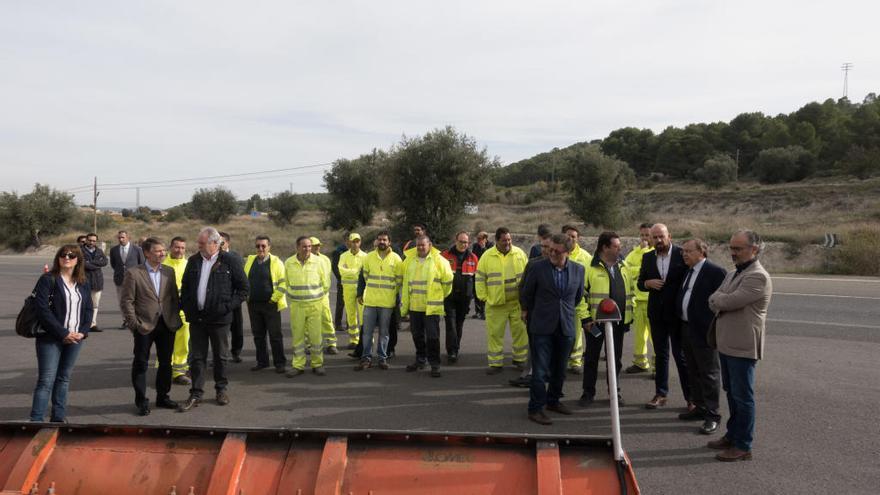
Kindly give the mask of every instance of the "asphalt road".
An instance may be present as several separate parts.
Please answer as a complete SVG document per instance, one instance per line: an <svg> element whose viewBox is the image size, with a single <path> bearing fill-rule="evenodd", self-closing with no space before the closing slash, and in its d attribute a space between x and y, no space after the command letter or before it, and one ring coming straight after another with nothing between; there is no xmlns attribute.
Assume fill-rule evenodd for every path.
<svg viewBox="0 0 880 495"><path fill-rule="evenodd" d="M753 461L730 465L714 461L713 452L703 447L708 438L694 433L698 424L679 421L676 416L684 407L680 391L671 386L669 407L651 412L641 405L653 396L653 382L645 375L622 375L621 384L626 405L621 410L623 440L644 493L878 493L880 489L880 431L876 418L880 397L880 278L776 276L764 360L759 363L757 374L757 422ZM507 380L518 375L512 368L497 376L485 376L485 333L482 321L467 320L462 359L457 365L443 367L443 378L433 379L426 373L404 373L403 368L414 354L409 332L402 332L392 370L351 371L354 364L344 353L327 357L328 376L322 378L309 374L291 380L270 371L250 372L255 356L246 320L244 363L229 366L231 404L222 408L209 399L189 414L157 409L146 419L135 415L130 381L131 339L129 332L115 329L121 321L109 272L99 322L106 332L94 334L86 341L73 375L68 418L76 423L371 429L445 430L449 431L609 435L610 429L606 394L600 389L597 405L568 417L555 416L553 426L543 427L526 420L527 391L506 386ZM32 342L13 334L14 318L46 260L38 257L0 256L0 420L26 420L37 370ZM572 405L580 394L580 377L569 377L564 390ZM171 397L180 401L188 395L184 387L174 386ZM630 337L625 338L624 365L631 363ZM671 383L677 383L673 365Z"/></svg>

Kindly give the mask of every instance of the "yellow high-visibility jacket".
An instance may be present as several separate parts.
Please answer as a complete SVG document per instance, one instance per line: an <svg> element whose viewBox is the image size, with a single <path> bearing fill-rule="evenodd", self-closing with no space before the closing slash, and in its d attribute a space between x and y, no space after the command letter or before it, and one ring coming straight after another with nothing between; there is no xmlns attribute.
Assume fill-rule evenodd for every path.
<svg viewBox="0 0 880 495"><path fill-rule="evenodd" d="M587 268L586 273L586 291L587 305L589 309L589 317L591 320L595 319L599 304L604 299L609 298L610 294L610 281L608 271L599 258L595 258ZM632 322L633 318L633 289L634 285L630 270L621 260L614 266L622 275L626 293L626 303L625 308L620 308L623 313L624 320L623 323L628 324Z"/></svg>
<svg viewBox="0 0 880 495"><path fill-rule="evenodd" d="M349 249L340 255L338 266L341 282L345 286L350 286L350 288L356 289L360 273L367 255L363 250L359 250L357 255L353 254Z"/></svg>
<svg viewBox="0 0 880 495"><path fill-rule="evenodd" d="M593 256L577 244L575 244L573 249L569 254L569 260L577 263L584 267L585 275L585 286L586 284L587 270L592 262ZM577 319L580 320L586 319L589 313L589 308L586 303L581 303L579 302L575 309Z"/></svg>
<svg viewBox="0 0 880 495"><path fill-rule="evenodd" d="M408 257L401 265L402 282L401 291L401 315L404 316L411 311L424 312L428 315L445 315L444 306L444 299L451 293L454 274L448 261L438 253L431 251L421 263L419 256Z"/></svg>
<svg viewBox="0 0 880 495"><path fill-rule="evenodd" d="M329 295L329 288L331 283L332 271L332 260L328 257L320 253L312 253L311 256L317 258L322 264L324 268L324 273L327 280L326 281L327 290L326 291L327 295Z"/></svg>
<svg viewBox="0 0 880 495"><path fill-rule="evenodd" d="M518 288L527 260L526 254L519 248L512 245L510 251L505 255L499 252L495 246L484 252L478 263L475 281L476 297L490 305L499 305L518 300Z"/></svg>
<svg viewBox="0 0 880 495"><path fill-rule="evenodd" d="M651 246L643 249L640 245L636 245L626 257L624 262L630 270L631 277L637 281L642 263L642 258L645 253L650 252L655 249ZM647 305L649 294L648 292L639 290L636 283L634 290L634 297L636 306L639 306L643 303Z"/></svg>
<svg viewBox="0 0 880 495"><path fill-rule="evenodd" d="M270 254L270 273L273 286L273 292L270 301L276 304L279 311L288 307L287 302L280 287L284 284L285 278L285 264L281 259L274 255ZM244 266L245 275L249 275L250 270L257 257L256 255L249 255L246 260Z"/></svg>
<svg viewBox="0 0 880 495"><path fill-rule="evenodd" d="M182 283L183 274L184 274L187 262L187 257L185 256L180 259L174 259L167 255L162 264L168 266L173 267L178 290L180 290Z"/></svg>
<svg viewBox="0 0 880 495"><path fill-rule="evenodd" d="M325 272L325 265L315 255L310 255L305 262L300 262L295 254L285 261L285 281L279 287L286 295L291 304L319 303L330 288L330 278Z"/></svg>
<svg viewBox="0 0 880 495"><path fill-rule="evenodd" d="M402 261L399 255L390 250L384 258L380 257L377 250L373 250L364 258L362 272L366 285L363 294L363 302L365 306L392 308L397 304L397 295L402 279L400 268Z"/></svg>

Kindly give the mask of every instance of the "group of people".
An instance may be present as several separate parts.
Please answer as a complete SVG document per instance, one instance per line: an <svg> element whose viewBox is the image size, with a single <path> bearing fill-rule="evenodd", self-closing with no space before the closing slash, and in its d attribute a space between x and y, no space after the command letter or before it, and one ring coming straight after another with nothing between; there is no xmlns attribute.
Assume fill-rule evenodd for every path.
<svg viewBox="0 0 880 495"><path fill-rule="evenodd" d="M584 374L579 406L588 407L594 402L604 328L596 322L601 303L610 298L620 310L620 319L611 324L616 372L620 373L624 334L634 327L634 360L627 373L651 370L646 347L653 340L655 395L645 406L651 410L667 405L669 349L676 364L687 409L679 418L704 420L699 432L709 435L718 429L720 386L727 392L730 415L725 436L708 446L723 449L719 460L749 459L754 425L754 369L763 349L763 327L771 291L770 278L757 260L762 244L754 231L735 232L728 246L737 269L728 273L707 259L708 247L701 239L690 239L676 247L665 224L641 225L640 242L624 259L618 234L601 232L593 256L579 246L579 229L568 224L556 235L544 224L538 229L539 242L528 255L513 244L509 229L497 228L493 245L483 231L472 245L467 231L456 233L453 245L442 251L435 247L424 224L416 224L411 240L394 250L389 232L378 232L369 253L361 249L361 235L351 232L331 257L321 254L319 238L297 237L295 254L284 260L271 253L271 239L263 234L254 239L255 253L244 259L230 249L230 237L208 226L197 234L198 253L186 258L186 239L176 236L167 248L163 241L149 236L135 246L123 230L107 258L98 246L95 233L59 249L50 270L37 282L35 297L45 334L36 339L39 373L30 419L42 422L51 396L51 421L64 421L69 376L84 339L95 330L103 282L102 267L111 264L124 323L134 338L132 378L138 415L151 414L145 379L153 345L158 357L155 407L190 411L203 400L209 347L211 351L216 404L228 405L227 361L239 362L243 341L241 306L247 305L256 351L255 372L270 367L292 379L307 373L325 376L324 353L339 353L329 298L332 275L338 279L337 315L344 309L350 356L358 360L354 370L389 369L400 319L409 319L416 359L404 368L408 373L428 369L431 377L441 377L440 320L445 320L447 365L457 363L465 320L473 299L476 317L486 321L488 375L500 374L504 365L504 336L510 327L512 363L523 374L510 384L530 387L528 418L540 424L552 424L544 410L571 415L573 410L560 401L566 373ZM292 360L287 361L281 328L281 310L290 310ZM171 383L190 385L189 398L178 403L170 399Z"/></svg>

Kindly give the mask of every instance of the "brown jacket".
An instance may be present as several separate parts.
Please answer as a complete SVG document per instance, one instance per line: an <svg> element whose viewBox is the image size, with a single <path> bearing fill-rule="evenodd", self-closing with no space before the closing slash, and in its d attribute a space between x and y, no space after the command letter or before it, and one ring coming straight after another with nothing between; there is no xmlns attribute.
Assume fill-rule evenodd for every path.
<svg viewBox="0 0 880 495"><path fill-rule="evenodd" d="M124 320L129 329L146 335L153 331L161 316L169 330L175 331L181 327L179 296L173 268L165 265L160 265L160 288L158 298L145 263L127 270L121 288L121 299L120 306Z"/></svg>
<svg viewBox="0 0 880 495"><path fill-rule="evenodd" d="M709 307L716 315L710 327L708 337L709 344L724 355L754 359L763 359L765 321L772 293L772 284L770 275L757 260L735 277L735 270L728 273L718 290L708 298Z"/></svg>

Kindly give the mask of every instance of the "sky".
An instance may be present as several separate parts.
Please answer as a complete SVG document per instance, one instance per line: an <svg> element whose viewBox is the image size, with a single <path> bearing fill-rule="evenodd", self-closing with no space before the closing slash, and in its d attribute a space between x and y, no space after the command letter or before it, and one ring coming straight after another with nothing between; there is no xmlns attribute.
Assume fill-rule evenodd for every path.
<svg viewBox="0 0 880 495"><path fill-rule="evenodd" d="M90 185L97 176L100 205L135 206L138 193L129 186L142 182L139 203L159 209L188 201L196 187L225 186L242 198L290 189L297 193L323 191L322 173L338 158L353 158L451 124L507 164L580 141L602 138L615 129L629 125L656 131L695 122L728 121L742 112L788 113L807 103L843 96L843 62L855 64L849 75L849 98L860 102L868 92L880 93L880 37L876 25L880 10L877 0L818 2L761 0L562 1L250 1L150 1L30 1L0 2L0 191L29 192L36 182L76 193L77 204L91 204ZM254 176L222 177L264 171Z"/></svg>

